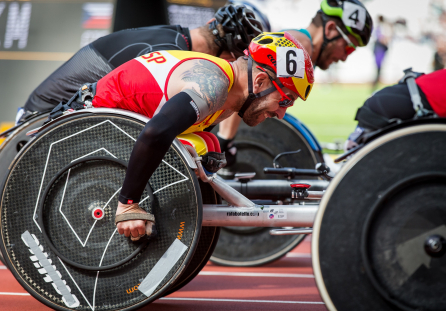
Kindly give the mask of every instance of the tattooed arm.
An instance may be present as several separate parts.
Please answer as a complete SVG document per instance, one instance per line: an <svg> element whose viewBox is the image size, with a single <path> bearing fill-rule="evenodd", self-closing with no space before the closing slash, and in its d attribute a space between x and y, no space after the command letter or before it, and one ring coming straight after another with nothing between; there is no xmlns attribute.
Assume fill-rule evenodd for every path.
<svg viewBox="0 0 446 311"><path fill-rule="evenodd" d="M180 76L181 80L186 83L185 88L181 91L188 93L195 101L200 111L200 120L202 120L209 115L214 113L222 108L227 98L228 94L229 80L220 67L210 61L199 59L188 62L188 67Z"/></svg>

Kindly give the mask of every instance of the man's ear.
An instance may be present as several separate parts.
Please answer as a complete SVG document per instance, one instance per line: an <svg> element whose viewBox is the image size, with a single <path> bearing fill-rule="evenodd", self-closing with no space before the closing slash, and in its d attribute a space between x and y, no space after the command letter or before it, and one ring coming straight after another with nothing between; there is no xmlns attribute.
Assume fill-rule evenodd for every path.
<svg viewBox="0 0 446 311"><path fill-rule="evenodd" d="M325 27L325 34L327 39L331 39L337 36L338 35L336 27L336 23L334 21L330 20L326 22Z"/></svg>
<svg viewBox="0 0 446 311"><path fill-rule="evenodd" d="M206 24L210 24L212 22L216 20L215 16L214 18L210 19Z"/></svg>
<svg viewBox="0 0 446 311"><path fill-rule="evenodd" d="M253 73L253 89L254 93L259 93L262 89L262 92L265 88L264 86L268 83L269 79L267 74L263 72L259 71L255 73Z"/></svg>

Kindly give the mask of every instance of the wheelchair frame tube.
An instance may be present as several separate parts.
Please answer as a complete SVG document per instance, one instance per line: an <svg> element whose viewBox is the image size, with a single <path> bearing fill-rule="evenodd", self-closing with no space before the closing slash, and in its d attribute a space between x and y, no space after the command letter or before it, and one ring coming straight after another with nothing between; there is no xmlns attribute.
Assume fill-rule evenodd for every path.
<svg viewBox="0 0 446 311"><path fill-rule="evenodd" d="M312 227L319 205L257 205L250 207L236 207L224 205L203 204L203 226L229 226L240 227L244 226L261 227Z"/></svg>
<svg viewBox="0 0 446 311"><path fill-rule="evenodd" d="M318 207L318 205L257 205L235 190L222 179L215 174L210 176L206 175L201 163L201 157L198 156L194 148L186 145L186 149L189 151L197 166L196 173L199 178L204 182L209 183L219 195L231 205L223 205L203 204L203 219L202 226L243 226L266 227L312 227Z"/></svg>
<svg viewBox="0 0 446 311"><path fill-rule="evenodd" d="M291 180L270 180L251 180L247 182L242 182L234 180L225 180L226 185L227 184L249 199L260 199L279 200L285 198L291 198L292 191L291 184L302 183L311 185L310 191L308 191L310 195L316 194L325 190L328 186L329 182L324 180L299 180L295 179ZM311 196L311 198L316 198L316 196Z"/></svg>

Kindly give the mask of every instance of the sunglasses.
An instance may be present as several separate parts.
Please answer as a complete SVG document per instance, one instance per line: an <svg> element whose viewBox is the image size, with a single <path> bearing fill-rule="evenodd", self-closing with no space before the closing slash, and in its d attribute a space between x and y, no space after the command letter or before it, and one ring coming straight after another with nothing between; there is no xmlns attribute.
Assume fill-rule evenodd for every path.
<svg viewBox="0 0 446 311"><path fill-rule="evenodd" d="M353 44L347 35L336 25L336 28L342 37L347 43L347 45L345 48L345 52L349 55L355 51L357 47Z"/></svg>
<svg viewBox="0 0 446 311"><path fill-rule="evenodd" d="M269 74L264 68L260 66L256 66L256 68L267 74L270 80L274 86L280 94L282 96L280 100L279 101L279 106L282 108L286 108L290 107L294 105L294 101L291 99L280 89L284 87L282 83L280 82L277 83Z"/></svg>

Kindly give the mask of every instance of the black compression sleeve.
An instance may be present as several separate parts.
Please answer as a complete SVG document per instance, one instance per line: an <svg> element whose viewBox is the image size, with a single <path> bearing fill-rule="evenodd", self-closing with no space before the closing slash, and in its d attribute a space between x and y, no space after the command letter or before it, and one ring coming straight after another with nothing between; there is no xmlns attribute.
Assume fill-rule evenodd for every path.
<svg viewBox="0 0 446 311"><path fill-rule="evenodd" d="M374 112L389 119L398 118L398 119L407 120L413 118L415 113L407 84L397 84L383 89L377 92L364 102L364 106L367 106ZM432 111L432 110L422 90L418 87L422 103L425 109Z"/></svg>
<svg viewBox="0 0 446 311"><path fill-rule="evenodd" d="M140 134L133 148L123 186L119 198L120 202L126 204L130 201L134 203L139 202L143 191L153 173L161 162L176 136L180 134L196 122L197 118L196 112L190 103L192 99L187 93L181 92L167 101L158 114L153 117L146 125Z"/></svg>

